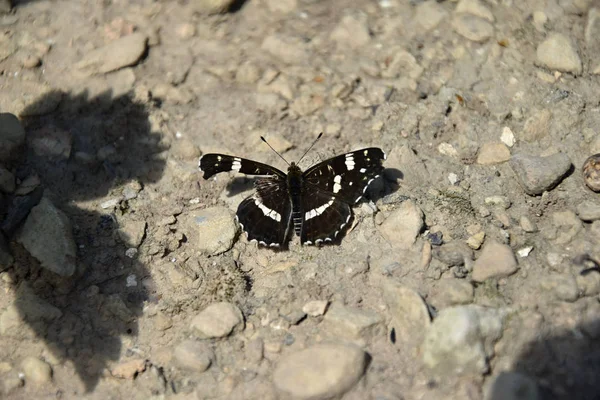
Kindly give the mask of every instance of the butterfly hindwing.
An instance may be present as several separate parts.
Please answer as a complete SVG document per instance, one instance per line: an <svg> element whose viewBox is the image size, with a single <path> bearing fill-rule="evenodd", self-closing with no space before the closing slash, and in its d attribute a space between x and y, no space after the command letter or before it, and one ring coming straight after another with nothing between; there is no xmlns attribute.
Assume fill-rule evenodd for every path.
<svg viewBox="0 0 600 400"><path fill-rule="evenodd" d="M207 179L218 173L233 171L251 175L275 175L281 177L286 177L285 173L271 166L251 160L241 158L222 154L209 153L202 156L199 161L199 167L202 172L204 172L203 178Z"/></svg>
<svg viewBox="0 0 600 400"><path fill-rule="evenodd" d="M256 240L258 243L266 246L277 247L283 244L286 240L290 223L292 205L287 191L286 180L278 177L269 177L256 182L256 192L251 196L241 202L236 213L238 221L243 229L246 233L249 241Z"/></svg>
<svg viewBox="0 0 600 400"><path fill-rule="evenodd" d="M382 164L386 157L385 153L380 148L366 148L337 156L316 165L308 169L303 175L304 181L310 186L332 193L338 198L347 202L352 205L358 202L362 197L370 182L379 176L384 169Z"/></svg>
<svg viewBox="0 0 600 400"><path fill-rule="evenodd" d="M301 232L300 237L302 244L312 244L319 245L325 242L333 241L338 235L347 225L352 215L352 211L349 204L324 191L318 189L305 191L302 196L302 204L304 212Z"/></svg>

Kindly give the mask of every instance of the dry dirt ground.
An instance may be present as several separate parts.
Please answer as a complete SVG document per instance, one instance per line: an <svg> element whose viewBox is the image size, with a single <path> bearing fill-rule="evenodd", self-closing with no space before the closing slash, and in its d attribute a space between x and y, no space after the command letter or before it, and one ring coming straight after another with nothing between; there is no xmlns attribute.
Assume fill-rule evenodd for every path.
<svg viewBox="0 0 600 400"><path fill-rule="evenodd" d="M600 149L600 5L593 0L345 0L164 0L0 0L0 397L8 399L54 398L301 399L600 399L600 303L600 197L591 188L600 189L595 163L583 163ZM302 168L344 152L371 145L387 152L384 174L370 185L366 200L355 207L351 226L338 243L322 247L302 246L296 236L282 252L248 242L233 219L238 203L250 193L252 179L225 173L205 181L198 170L198 157L216 151L286 167L260 139L263 135L288 161L297 160L320 131L325 134L302 163Z"/></svg>

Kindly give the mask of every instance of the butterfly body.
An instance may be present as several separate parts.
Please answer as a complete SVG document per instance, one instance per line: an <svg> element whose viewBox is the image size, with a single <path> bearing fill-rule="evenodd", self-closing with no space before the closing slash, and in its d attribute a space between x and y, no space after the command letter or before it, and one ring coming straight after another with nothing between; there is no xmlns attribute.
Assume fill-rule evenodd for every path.
<svg viewBox="0 0 600 400"><path fill-rule="evenodd" d="M380 148L366 148L338 156L317 164L303 172L295 162L290 163L287 174L274 167L254 161L228 155L211 153L201 157L199 167L204 173L203 177L207 179L220 172L234 171L250 175L260 175L265 176L255 182L256 192L241 202L236 213L238 221L250 239L266 246L277 247L286 243L291 227L300 238L302 244L320 244L333 241L347 225L352 215L352 206L361 199L368 186L383 170L382 163L386 155Z"/></svg>

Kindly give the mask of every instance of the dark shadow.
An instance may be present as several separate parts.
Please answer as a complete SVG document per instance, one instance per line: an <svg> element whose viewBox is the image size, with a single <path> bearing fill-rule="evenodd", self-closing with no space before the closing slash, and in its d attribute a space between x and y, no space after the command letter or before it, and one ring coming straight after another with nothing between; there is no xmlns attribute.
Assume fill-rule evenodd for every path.
<svg viewBox="0 0 600 400"><path fill-rule="evenodd" d="M150 98L137 102L127 95L117 98L108 92L90 99L86 93L76 96L64 94L57 108L46 115L26 118L22 121L27 134L26 147L22 156L16 163L16 176L21 180L38 175L40 184L33 192L11 197L0 211L3 231L8 240L15 262L8 271L17 296L15 304L20 315L60 363L71 362L87 392L92 391L108 367L108 362L117 360L136 349L124 349L122 342L125 336L135 337L138 333L138 319L142 314L143 302L153 295L146 288L152 286L149 270L131 253L126 256L126 249L136 247L117 234L118 219L135 217L137 199L143 196L143 185L158 181L163 174L164 158L158 155L165 150L161 144L161 135L151 131L147 109L152 106ZM77 269L72 277L62 277L45 269L15 240L30 210L43 195L68 216L77 248ZM56 98L57 93L51 93L52 98L39 98L29 109L38 109ZM117 199L113 205L102 208L98 203L107 199ZM132 183L137 187L128 197L123 189ZM61 150L65 137L70 145L70 152ZM77 397L84 393L71 393Z"/></svg>

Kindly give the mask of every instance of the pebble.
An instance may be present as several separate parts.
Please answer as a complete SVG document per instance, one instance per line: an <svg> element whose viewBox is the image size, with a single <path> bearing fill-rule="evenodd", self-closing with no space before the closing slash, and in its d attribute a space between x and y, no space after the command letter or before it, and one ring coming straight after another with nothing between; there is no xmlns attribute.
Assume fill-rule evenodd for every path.
<svg viewBox="0 0 600 400"><path fill-rule="evenodd" d="M7 193L13 193L16 187L16 183L14 175L8 170L0 166L0 191Z"/></svg>
<svg viewBox="0 0 600 400"><path fill-rule="evenodd" d="M119 237L129 246L138 248L141 244L146 232L147 223L144 221L137 221L128 219L121 223L118 232Z"/></svg>
<svg viewBox="0 0 600 400"><path fill-rule="evenodd" d="M228 208L222 207L213 207L200 210L194 210L187 214L182 214L180 219L183 223L183 229L188 238L195 238L195 246L197 250L203 253L211 255L216 255L224 252L230 249L233 245L238 229L235 222L233 213Z"/></svg>
<svg viewBox="0 0 600 400"><path fill-rule="evenodd" d="M430 326L431 322L428 307L421 295L416 291L410 288L388 279L383 284L383 298L389 309L391 320L390 325L395 328L396 336L396 342L407 348L418 349L422 338L422 333Z"/></svg>
<svg viewBox="0 0 600 400"><path fill-rule="evenodd" d="M370 338L384 331L382 326L383 318L373 311L359 309L345 306L339 303L333 303L329 308L324 318L322 329L334 337L339 338L343 338L351 340L364 339Z"/></svg>
<svg viewBox="0 0 600 400"><path fill-rule="evenodd" d="M452 21L452 26L457 33L469 40L476 42L486 42L494 33L494 29L492 24L483 18L468 14L457 14Z"/></svg>
<svg viewBox="0 0 600 400"><path fill-rule="evenodd" d="M582 222L573 211L567 210L553 213L552 216L552 229L557 231L553 238L557 244L569 244L583 228Z"/></svg>
<svg viewBox="0 0 600 400"><path fill-rule="evenodd" d="M309 56L305 43L300 38L290 37L279 35L270 35L265 38L262 43L261 48L268 53L286 63L291 65L298 64L302 64Z"/></svg>
<svg viewBox="0 0 600 400"><path fill-rule="evenodd" d="M600 192L600 154L594 154L586 159L582 167L582 172L584 181L588 187L592 190L596 192Z"/></svg>
<svg viewBox="0 0 600 400"><path fill-rule="evenodd" d="M467 304L472 302L474 297L474 289L472 284L466 280L462 279L441 279L435 290L436 293L433 297L437 309L457 305Z"/></svg>
<svg viewBox="0 0 600 400"><path fill-rule="evenodd" d="M483 4L478 0L461 0L456 7L455 10L456 13L465 13L477 16L487 20L490 22L494 22L495 19L491 11Z"/></svg>
<svg viewBox="0 0 600 400"><path fill-rule="evenodd" d="M460 266L465 264L466 260L472 261L473 257L473 251L463 242L458 240L445 243L441 246L434 249L433 253L433 257L450 267L455 266Z"/></svg>
<svg viewBox="0 0 600 400"><path fill-rule="evenodd" d="M538 47L536 53L538 63L550 69L577 74L581 74L582 70L582 63L576 48L570 38L560 33L552 33Z"/></svg>
<svg viewBox="0 0 600 400"><path fill-rule="evenodd" d="M509 164L517 177L520 184L526 193L530 195L538 195L555 187L565 176L571 167L571 162L568 156L563 153L556 153L549 156L541 157L525 154L518 154L511 157Z"/></svg>
<svg viewBox="0 0 600 400"><path fill-rule="evenodd" d="M535 380L526 375L516 372L503 372L492 378L484 393L484 400L542 400L543 398Z"/></svg>
<svg viewBox="0 0 600 400"><path fill-rule="evenodd" d="M479 249L482 245L485 239L486 235L484 231L482 231L470 236L466 241L467 245L473 249L475 250Z"/></svg>
<svg viewBox="0 0 600 400"><path fill-rule="evenodd" d="M306 314L313 317L324 315L326 310L329 303L327 300L313 300L308 302L303 306L302 311Z"/></svg>
<svg viewBox="0 0 600 400"><path fill-rule="evenodd" d="M21 59L21 63L24 68L30 69L35 68L41 65L41 59L37 56L33 54L27 54Z"/></svg>
<svg viewBox="0 0 600 400"><path fill-rule="evenodd" d="M116 198L114 199L110 199L105 201L100 204L100 208L105 209L113 209L119 205L122 199L120 198Z"/></svg>
<svg viewBox="0 0 600 400"><path fill-rule="evenodd" d="M489 206L498 206L505 210L511 207L511 202L509 198L505 196L495 195L497 196L491 196L487 197L484 199L484 203Z"/></svg>
<svg viewBox="0 0 600 400"><path fill-rule="evenodd" d="M233 304L225 302L221 302L211 304L198 314L191 322L191 327L196 333L199 338L203 339L224 337L234 333L241 332L244 328L244 319L242 314L238 307Z"/></svg>
<svg viewBox="0 0 600 400"><path fill-rule="evenodd" d="M42 384L49 383L52 379L52 370L51 366L47 363L35 357L30 356L24 359L21 363L21 367L25 376L26 382L30 382L36 384Z"/></svg>
<svg viewBox="0 0 600 400"><path fill-rule="evenodd" d="M448 14L446 10L439 3L435 2L421 2L417 4L414 20L415 22L422 27L424 32L430 31L436 28L439 24L441 22L447 18Z"/></svg>
<svg viewBox="0 0 600 400"><path fill-rule="evenodd" d="M530 233L537 232L538 230L537 226L530 218L526 216L522 216L520 219L519 223L522 229L526 232Z"/></svg>
<svg viewBox="0 0 600 400"><path fill-rule="evenodd" d="M25 142L25 130L16 116L9 113L0 113L0 162L3 163L10 161L16 157Z"/></svg>
<svg viewBox="0 0 600 400"><path fill-rule="evenodd" d="M452 307L441 310L430 327L425 333L422 349L422 357L426 366L439 375L444 376L482 375L489 372L488 360L493 353L493 344L502 337L504 320L507 312L503 310L483 307L474 305Z"/></svg>
<svg viewBox="0 0 600 400"><path fill-rule="evenodd" d="M510 159L510 151L507 146L503 143L484 143L479 151L477 159L477 163L481 165L491 165L503 163Z"/></svg>
<svg viewBox="0 0 600 400"><path fill-rule="evenodd" d="M293 397L298 399L323 400L342 395L354 386L362 376L368 363L368 355L360 347L348 344L330 343L332 344L319 344L286 356L277 364L273 374L273 381L276 388L285 394L285 398Z"/></svg>
<svg viewBox="0 0 600 400"><path fill-rule="evenodd" d="M417 237L423 228L424 224L423 218L424 218L422 210L411 200L406 200L399 207L392 212L378 228L387 241L395 247L406 249L410 248L415 242Z"/></svg>
<svg viewBox="0 0 600 400"><path fill-rule="evenodd" d="M453 145L444 142L439 144L437 149L439 153L447 156L454 157L454 158L458 157L458 152Z"/></svg>
<svg viewBox="0 0 600 400"><path fill-rule="evenodd" d="M252 84L258 82L261 77L261 71L259 67L255 64L250 62L245 62L240 64L236 70L235 74L235 78L238 83L247 84Z"/></svg>
<svg viewBox="0 0 600 400"><path fill-rule="evenodd" d="M502 131L500 139L505 145L509 147L513 147L516 142L516 140L514 134L511 129L507 126L505 126Z"/></svg>
<svg viewBox="0 0 600 400"><path fill-rule="evenodd" d="M134 321L135 317L135 313L129 309L125 302L122 298L120 294L116 293L106 296L103 305L103 309L107 311L120 320L127 323Z"/></svg>
<svg viewBox="0 0 600 400"><path fill-rule="evenodd" d="M339 137L340 134L342 130L342 125L338 123L331 123L326 125L325 130L325 134L336 138Z"/></svg>
<svg viewBox="0 0 600 400"><path fill-rule="evenodd" d="M541 290L550 292L557 300L568 302L575 302L579 297L579 291L576 280L572 275L556 274L545 276L539 282Z"/></svg>
<svg viewBox="0 0 600 400"><path fill-rule="evenodd" d="M576 210L577 214L582 221L591 222L591 221L600 220L600 203L596 201L587 200L582 202L577 205Z"/></svg>
<svg viewBox="0 0 600 400"><path fill-rule="evenodd" d="M361 13L357 13L355 14L347 14L342 17L340 21L333 30L330 35L331 40L345 47L355 48L359 48L366 45L371 41L371 37L366 15Z"/></svg>
<svg viewBox="0 0 600 400"><path fill-rule="evenodd" d="M533 249L533 247L531 246L527 246L521 248L516 252L519 257L519 258L523 258L528 257L528 256L531 252Z"/></svg>
<svg viewBox="0 0 600 400"><path fill-rule="evenodd" d="M111 373L114 377L122 379L132 379L136 377L140 372L146 371L147 364L144 359L134 359L129 361L121 362L111 369Z"/></svg>
<svg viewBox="0 0 600 400"><path fill-rule="evenodd" d="M192 6L192 12L196 12L202 14L217 14L226 12L235 4L236 0L195 0L189 4Z"/></svg>
<svg viewBox="0 0 600 400"><path fill-rule="evenodd" d="M511 247L491 240L483 249L479 257L473 265L472 280L476 282L483 282L488 279L493 278L503 278L511 275L519 269Z"/></svg>
<svg viewBox="0 0 600 400"><path fill-rule="evenodd" d="M147 47L147 36L139 32L119 38L100 48L91 51L84 56L83 59L76 63L75 67L91 75L96 74L102 74L120 69L128 66L135 65L145 52Z"/></svg>
<svg viewBox="0 0 600 400"><path fill-rule="evenodd" d="M70 132L52 125L48 125L32 132L28 137L29 146L32 148L36 155L53 159L69 160L71 154L73 137Z"/></svg>
<svg viewBox="0 0 600 400"><path fill-rule="evenodd" d="M195 36L196 34L196 26L190 23L180 23L175 29L176 36L180 38L180 39L187 40Z"/></svg>
<svg viewBox="0 0 600 400"><path fill-rule="evenodd" d="M41 266L63 277L71 276L75 272L77 251L70 221L64 213L53 205L49 199L43 196L38 205L33 207L22 228L18 233L16 239L40 262Z"/></svg>
<svg viewBox="0 0 600 400"><path fill-rule="evenodd" d="M205 343L191 340L187 340L179 344L175 347L173 355L175 360L180 367L199 373L206 371L210 366L214 357L214 353L210 347Z"/></svg>

